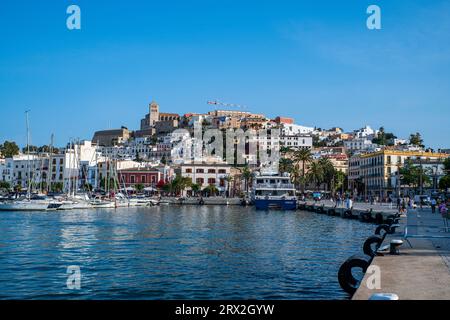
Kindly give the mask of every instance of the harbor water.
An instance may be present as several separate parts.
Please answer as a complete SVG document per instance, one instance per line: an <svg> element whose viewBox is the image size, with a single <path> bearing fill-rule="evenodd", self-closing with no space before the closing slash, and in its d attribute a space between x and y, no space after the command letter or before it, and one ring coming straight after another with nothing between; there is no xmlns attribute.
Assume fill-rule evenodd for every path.
<svg viewBox="0 0 450 320"><path fill-rule="evenodd" d="M160 207L44 212L0 212L0 299L296 299L347 299L348 295L340 288L337 278L338 267L351 255L362 252L361 245L374 231L374 225L303 211L258 211L251 207L229 206L160 206ZM81 277L80 289L68 289L68 266L80 267Z"/></svg>

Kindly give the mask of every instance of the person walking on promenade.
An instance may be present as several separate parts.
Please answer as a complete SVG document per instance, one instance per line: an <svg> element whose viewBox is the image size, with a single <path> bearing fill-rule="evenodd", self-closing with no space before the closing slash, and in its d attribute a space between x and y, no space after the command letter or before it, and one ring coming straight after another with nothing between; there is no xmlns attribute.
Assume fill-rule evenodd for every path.
<svg viewBox="0 0 450 320"><path fill-rule="evenodd" d="M399 212L401 214L406 214L407 212L406 207L406 203L405 199L403 199Z"/></svg>
<svg viewBox="0 0 450 320"><path fill-rule="evenodd" d="M350 196L347 198L347 209L350 210L351 210L353 206L353 202Z"/></svg>
<svg viewBox="0 0 450 320"><path fill-rule="evenodd" d="M448 208L446 206L445 202L442 202L440 206L439 207L439 211L444 219L447 219Z"/></svg>
<svg viewBox="0 0 450 320"><path fill-rule="evenodd" d="M431 207L432 213L435 213L436 211L436 199L433 198L431 201Z"/></svg>
<svg viewBox="0 0 450 320"><path fill-rule="evenodd" d="M401 199L399 196L397 199L397 210L400 210L401 204Z"/></svg>

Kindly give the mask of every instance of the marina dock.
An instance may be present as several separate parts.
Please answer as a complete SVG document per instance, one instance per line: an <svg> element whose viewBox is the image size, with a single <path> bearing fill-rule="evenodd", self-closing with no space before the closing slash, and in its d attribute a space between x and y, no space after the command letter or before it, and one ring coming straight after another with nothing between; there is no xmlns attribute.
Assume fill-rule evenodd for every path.
<svg viewBox="0 0 450 320"><path fill-rule="evenodd" d="M367 284L371 274L366 273L359 288L353 296L352 300L368 300L374 293L395 293L400 300L450 300L450 238L444 238L450 236L449 231L444 230L444 221L439 213L432 214L429 208L412 210L408 213L408 217L401 218L399 227L394 234L387 235L382 245L389 245L392 239L404 240L403 244L399 249L399 255L392 255L388 253L374 258L371 264L379 267L381 274L381 289L370 289ZM418 235L431 238L408 238L407 242L403 237L406 226L413 235Z"/></svg>
<svg viewBox="0 0 450 320"><path fill-rule="evenodd" d="M313 211L333 216L340 216L344 218L355 219L360 219L366 222L376 222L377 220L380 222L384 221L397 213L396 207L388 204L375 204L354 202L351 209L347 208L344 204L337 205L336 203L329 200L323 200L321 201L309 201L299 202L298 207L301 210Z"/></svg>

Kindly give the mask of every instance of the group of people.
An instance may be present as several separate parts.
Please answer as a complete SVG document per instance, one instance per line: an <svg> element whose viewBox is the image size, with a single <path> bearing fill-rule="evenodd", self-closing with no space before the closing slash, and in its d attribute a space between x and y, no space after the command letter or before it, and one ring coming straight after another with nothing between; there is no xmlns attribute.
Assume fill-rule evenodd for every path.
<svg viewBox="0 0 450 320"><path fill-rule="evenodd" d="M406 213L407 209L407 207L410 209L416 208L416 204L415 204L414 200L408 197L409 198L397 198L397 209L398 209L400 213ZM434 198L432 198L430 204L431 210L433 214L436 213L436 209L437 207L439 213L446 216L448 212L448 208L445 201L438 200Z"/></svg>
<svg viewBox="0 0 450 320"><path fill-rule="evenodd" d="M448 209L446 204L445 201L437 201L437 200L433 198L431 201L431 207L432 213L436 213L436 207L438 207L438 211L443 217L447 217Z"/></svg>
<svg viewBox="0 0 450 320"><path fill-rule="evenodd" d="M351 209L353 206L353 201L352 197L347 195L343 196L339 193L333 198L329 199L332 201L334 200L336 203L336 207L344 206L344 204L347 209Z"/></svg>

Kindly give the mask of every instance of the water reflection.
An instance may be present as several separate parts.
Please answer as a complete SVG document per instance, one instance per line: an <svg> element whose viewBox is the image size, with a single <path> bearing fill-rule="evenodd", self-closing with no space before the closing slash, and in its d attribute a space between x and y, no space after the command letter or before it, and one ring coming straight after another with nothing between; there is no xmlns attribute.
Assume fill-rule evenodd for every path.
<svg viewBox="0 0 450 320"><path fill-rule="evenodd" d="M4 213L0 222L0 261L3 267L0 277L0 298L28 298L163 299L339 299L347 297L338 286L336 274L340 264L350 255L361 251L361 244L367 236L373 233L374 226L344 219L305 212L272 212L257 211L251 208L216 206L160 206L162 207L88 211L66 211L47 213ZM65 286L66 277L65 268L69 265L79 265L82 272L82 289L77 292L69 292Z"/></svg>

